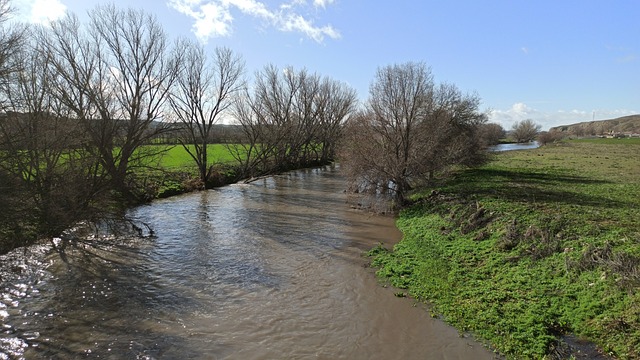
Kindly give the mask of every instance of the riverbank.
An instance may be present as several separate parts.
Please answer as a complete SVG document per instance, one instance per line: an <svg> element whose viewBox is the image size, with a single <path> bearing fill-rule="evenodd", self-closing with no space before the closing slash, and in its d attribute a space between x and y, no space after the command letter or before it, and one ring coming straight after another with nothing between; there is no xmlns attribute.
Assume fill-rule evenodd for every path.
<svg viewBox="0 0 640 360"><path fill-rule="evenodd" d="M141 194L140 198L147 201L174 196L199 190L216 188L244 181L250 181L254 178L246 177L247 169L242 166L234 156L233 151L225 144L209 144L207 149L211 170L206 185L201 180L195 162L182 145L151 145L159 155L148 159L146 165L133 171L136 194ZM288 165L260 164L256 163L251 172L263 176L277 175L289 171L322 166L330 164L330 162L323 162L318 159L313 159L303 163L292 163ZM191 146L188 151L195 152ZM271 166L265 169L265 165Z"/></svg>
<svg viewBox="0 0 640 360"><path fill-rule="evenodd" d="M80 195L87 189L79 182L69 181L66 187L56 183L52 190L47 188L34 186L25 187L25 183L17 181L4 189L4 197L0 198L0 210L6 210L0 217L0 254L4 254L17 248L29 246L58 237L67 229L80 222L100 222L106 219L110 222L126 221L124 214L129 208L148 203L154 200L206 189L210 189L245 181L253 181L256 176L275 175L293 170L321 166L329 164L316 159L296 162L292 161L282 165L264 161L257 163L252 167L243 166L234 156L233 152L226 144L209 144L208 149L210 171L206 184L201 180L195 162L184 147L173 145L148 145L140 150L140 160L135 162L128 171L126 195L107 187L104 177L95 174L95 184L102 182L103 186L94 193L87 191L84 195L88 198L83 201ZM0 172L0 182L7 180ZM33 189L40 189L41 193L29 191ZM37 180L43 181L45 174Z"/></svg>
<svg viewBox="0 0 640 360"><path fill-rule="evenodd" d="M220 163L212 165L213 169L207 184L203 184L199 178L195 167L187 165L175 168L165 168L142 172L136 175L138 179L137 183L138 185L137 192L143 194L142 199L149 201L156 199L160 199L201 190L217 188L241 182L249 182L265 176L273 176L291 171L324 166L331 163L325 163L315 162L305 166L299 167L282 168L276 172L270 172L255 178L247 178L241 176L237 166L231 163Z"/></svg>
<svg viewBox="0 0 640 360"><path fill-rule="evenodd" d="M577 346L573 337L596 344L601 354L623 359L640 358L640 228L640 171L640 144L568 142L532 150L498 153L490 163L480 168L463 171L439 187L414 195L415 204L401 213L397 223L405 238L391 251L380 247L371 250L373 266L379 267L378 274L413 297L431 304L434 312L462 331L470 331L503 354L515 358L566 358L583 354L585 350Z"/></svg>

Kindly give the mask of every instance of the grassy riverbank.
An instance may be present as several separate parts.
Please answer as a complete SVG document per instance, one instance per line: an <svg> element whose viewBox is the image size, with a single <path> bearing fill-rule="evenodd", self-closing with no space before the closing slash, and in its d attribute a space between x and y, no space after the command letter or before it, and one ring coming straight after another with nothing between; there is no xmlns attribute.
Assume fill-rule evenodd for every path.
<svg viewBox="0 0 640 360"><path fill-rule="evenodd" d="M200 189L204 186L199 179L197 167L193 159L182 145L148 145L141 148L143 152L157 153L158 155L146 158L145 163L134 171L139 188L135 191L147 194L144 196L150 199L167 197ZM237 181L236 170L237 162L225 144L209 144L207 148L209 162L214 168L209 186L222 186ZM195 151L193 146L189 146L190 151Z"/></svg>
<svg viewBox="0 0 640 360"><path fill-rule="evenodd" d="M571 334L594 343L605 353L624 359L640 358L640 211L640 144L629 142L571 142L547 146L539 149L496 154L493 161L481 168L461 172L435 190L415 195L416 204L401 213L398 224L405 237L390 251L380 247L371 251L374 266L380 267L378 274L395 286L404 289L412 296L432 303L434 311L462 331L470 331L503 354L516 358L567 357L577 349L563 335Z"/></svg>

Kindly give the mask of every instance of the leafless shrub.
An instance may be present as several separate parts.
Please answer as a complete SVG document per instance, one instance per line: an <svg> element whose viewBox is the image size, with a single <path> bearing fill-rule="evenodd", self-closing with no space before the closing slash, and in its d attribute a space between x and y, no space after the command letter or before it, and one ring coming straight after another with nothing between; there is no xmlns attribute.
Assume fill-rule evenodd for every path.
<svg viewBox="0 0 640 360"><path fill-rule="evenodd" d="M571 263L572 267L581 271L592 270L596 268L606 262L612 255L612 246L608 243L606 243L602 246L595 246L592 244L588 244L582 252L581 256L578 260Z"/></svg>
<svg viewBox="0 0 640 360"><path fill-rule="evenodd" d="M564 138L564 134L560 131L543 131L538 134L537 139L538 143L542 146L560 141Z"/></svg>
<svg viewBox="0 0 640 360"><path fill-rule="evenodd" d="M508 251L516 247L519 243L521 239L520 231L518 227L518 223L517 219L513 219L507 226L504 234L501 238L496 244L497 248L502 251Z"/></svg>
<svg viewBox="0 0 640 360"><path fill-rule="evenodd" d="M449 203L451 204L451 210L447 218L451 223L451 229L458 229L463 234L468 234L477 230L485 228L493 219L493 214L488 211L477 202L457 201L449 199ZM480 235L478 239L484 238L487 235Z"/></svg>
<svg viewBox="0 0 640 360"><path fill-rule="evenodd" d="M621 252L616 252L606 264L612 271L620 275L619 283L622 287L630 289L637 289L640 285L640 257L634 256L630 254Z"/></svg>
<svg viewBox="0 0 640 360"><path fill-rule="evenodd" d="M390 194L398 207L403 206L411 189L432 179L435 173L455 164L474 165L481 160L479 149L481 145L476 133L477 127L486 121L486 115L478 111L480 100L476 95L463 94L458 88L450 84L435 85L430 70L422 63L406 63L380 68L370 88L369 98L363 110L349 120L345 128L340 155L340 161L351 184L350 188L371 195Z"/></svg>
<svg viewBox="0 0 640 360"><path fill-rule="evenodd" d="M485 227L491 222L493 218L493 214L489 212L483 207L476 203L475 206L475 211L473 206L469 208L472 209L472 213L465 222L460 229L462 234L467 234L469 233Z"/></svg>
<svg viewBox="0 0 640 360"><path fill-rule="evenodd" d="M562 242L561 233L557 232L549 227L541 228L534 226L530 226L524 234L523 239L526 244L525 248L523 250L523 255L527 255L531 257L535 260L541 259L552 255L562 250L561 246Z"/></svg>
<svg viewBox="0 0 640 360"><path fill-rule="evenodd" d="M612 245L608 242L601 246L595 246L589 243L582 252L581 256L576 260L569 262L568 267L581 271L593 270L598 268L602 268L618 275L618 283L621 287L629 289L634 289L640 286L640 257L635 256L624 252L614 252Z"/></svg>

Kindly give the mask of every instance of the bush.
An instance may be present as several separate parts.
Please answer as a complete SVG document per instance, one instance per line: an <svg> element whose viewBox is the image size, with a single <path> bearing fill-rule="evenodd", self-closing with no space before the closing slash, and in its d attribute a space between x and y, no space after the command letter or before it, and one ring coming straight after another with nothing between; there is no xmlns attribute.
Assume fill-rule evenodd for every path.
<svg viewBox="0 0 640 360"><path fill-rule="evenodd" d="M542 146L556 142L560 141L564 138L564 134L562 132L556 131L552 131L546 132L546 131L538 134L537 140L540 145Z"/></svg>

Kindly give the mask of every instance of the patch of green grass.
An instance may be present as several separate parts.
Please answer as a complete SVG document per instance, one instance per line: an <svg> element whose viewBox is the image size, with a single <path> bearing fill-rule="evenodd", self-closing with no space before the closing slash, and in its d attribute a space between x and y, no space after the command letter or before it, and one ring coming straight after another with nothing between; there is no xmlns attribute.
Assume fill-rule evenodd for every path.
<svg viewBox="0 0 640 360"><path fill-rule="evenodd" d="M161 156L158 163L159 167L166 169L172 169L190 167L194 167L195 163L193 159L182 145L169 146L167 145L148 145L148 147L159 147L166 150ZM207 148L208 156L209 163L230 163L235 161L232 155L224 144L209 144ZM193 146L188 147L193 151Z"/></svg>
<svg viewBox="0 0 640 360"><path fill-rule="evenodd" d="M143 158L145 163L135 169L134 174L138 185L136 191L142 194L141 198L161 198L196 190L205 187L199 177L196 163L182 145L146 145L137 150L142 154L154 154ZM209 144L208 149L209 166L214 166L215 168L211 175L208 186L219 186L235 180L235 167L236 161L225 144Z"/></svg>
<svg viewBox="0 0 640 360"><path fill-rule="evenodd" d="M462 331L471 331L503 354L515 358L567 357L569 347L560 340L561 335L570 333L594 343L604 352L623 359L640 358L640 212L640 144L629 143L625 146L603 142L568 142L532 150L498 153L490 163L480 168L460 172L436 190L429 189L414 195L415 205L401 213L397 223L405 236L390 252L380 247L371 252L373 266L379 267L378 274L416 298L431 303L435 312Z"/></svg>

